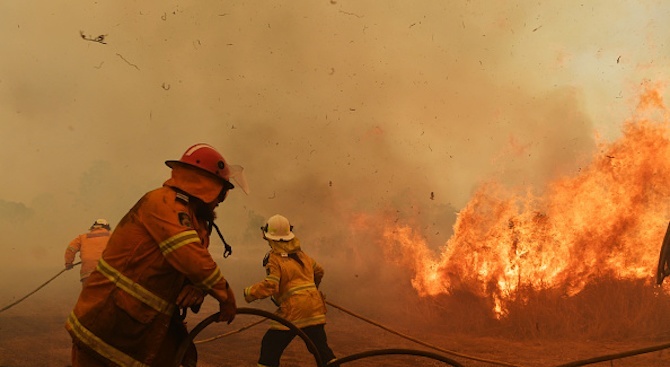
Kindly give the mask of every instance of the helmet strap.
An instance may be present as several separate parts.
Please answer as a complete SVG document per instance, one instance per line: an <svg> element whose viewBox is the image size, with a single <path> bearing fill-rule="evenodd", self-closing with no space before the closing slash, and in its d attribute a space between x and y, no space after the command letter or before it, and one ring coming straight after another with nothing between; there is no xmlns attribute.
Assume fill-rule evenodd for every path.
<svg viewBox="0 0 670 367"><path fill-rule="evenodd" d="M211 227L214 227L223 243L225 248L223 253L223 257L226 258L232 254L232 248L225 240L218 226L212 221L210 223L210 233L211 231Z"/></svg>
<svg viewBox="0 0 670 367"><path fill-rule="evenodd" d="M223 257L226 258L232 254L232 248L225 240L219 228L214 222L216 217L216 213L207 206L202 200L183 191L177 188L171 187L172 189L189 197L189 201L194 204L194 209L196 217L200 220L204 220L207 224L208 228L208 232L211 233L213 227L217 232L224 245L225 249L224 250ZM227 191L224 186L223 192Z"/></svg>
<svg viewBox="0 0 670 367"><path fill-rule="evenodd" d="M228 191L231 189L229 185L224 185L219 194L217 198L218 202L223 202L226 198ZM226 182L228 181L223 181Z"/></svg>

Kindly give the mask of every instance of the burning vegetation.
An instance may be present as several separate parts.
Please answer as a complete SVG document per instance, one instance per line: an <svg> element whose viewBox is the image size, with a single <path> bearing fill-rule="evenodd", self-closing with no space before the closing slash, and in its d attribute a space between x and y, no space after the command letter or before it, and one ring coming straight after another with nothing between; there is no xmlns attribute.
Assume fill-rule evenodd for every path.
<svg viewBox="0 0 670 367"><path fill-rule="evenodd" d="M561 177L547 184L540 194L525 188L522 194L495 182L483 183L459 214L453 228L454 234L437 252L429 247L422 232L387 215L379 245L387 256L411 274L411 285L424 303L436 308L448 328L465 331L484 329L520 337L551 336L622 337L645 336L666 331L670 325L670 288L655 286L655 276L660 248L670 217L670 125L667 110L656 88L648 86L641 98L636 117L624 123L621 137L616 142L600 143L590 163L571 176Z"/></svg>

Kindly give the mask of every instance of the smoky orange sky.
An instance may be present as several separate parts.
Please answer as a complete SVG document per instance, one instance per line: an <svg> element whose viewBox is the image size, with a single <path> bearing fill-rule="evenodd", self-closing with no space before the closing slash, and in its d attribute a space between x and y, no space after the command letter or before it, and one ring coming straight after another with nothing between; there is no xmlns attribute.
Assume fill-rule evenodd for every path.
<svg viewBox="0 0 670 367"><path fill-rule="evenodd" d="M575 172L593 153L598 139L617 139L622 124L632 112L642 83L666 83L670 74L670 3L663 1L386 1L302 0L282 2L226 1L26 1L6 1L0 5L0 162L3 173L0 177L0 306L26 293L63 267L63 253L69 241L101 216L115 225L142 194L161 185L170 173L163 161L178 158L189 145L203 141L216 146L231 163L243 165L252 193L233 192L218 210L218 222L234 250L233 258L217 258L225 274L240 286L265 275L259 265L266 248L257 233L267 217L279 212L290 218L307 247L335 276L330 286L339 297L345 295L345 274L354 271L345 250L368 245L350 236L348 218L351 212L395 208L400 215L415 216L434 233L434 248L447 242L458 210L466 205L479 183L494 177L504 184L539 186L560 174ZM383 267L381 256L359 262L361 267ZM213 236L213 253L220 254L221 244ZM77 281L72 271L61 285Z"/></svg>

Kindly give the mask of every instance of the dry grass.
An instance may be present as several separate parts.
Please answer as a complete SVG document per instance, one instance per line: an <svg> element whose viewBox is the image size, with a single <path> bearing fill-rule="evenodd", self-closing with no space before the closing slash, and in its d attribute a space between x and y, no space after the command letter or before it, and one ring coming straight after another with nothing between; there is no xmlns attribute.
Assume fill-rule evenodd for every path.
<svg viewBox="0 0 670 367"><path fill-rule="evenodd" d="M536 290L522 287L506 302L504 315L495 317L492 300L478 297L468 292L456 292L450 295L419 299L408 296L402 309L413 316L412 326L440 324L445 330L459 334L484 335L516 340L547 339L565 339L621 341L635 338L656 339L670 335L670 296L656 287L641 281L625 281L603 278L592 283L581 292L571 297L559 290Z"/></svg>
<svg viewBox="0 0 670 367"><path fill-rule="evenodd" d="M541 292L525 289L520 291L515 300L509 306L508 313L500 322L502 328L509 334L523 339L540 338L568 338L573 339L577 336L585 340L608 340L617 341L635 338L651 338L665 334L670 328L670 297L658 288L641 281L621 281L605 278L589 284L581 293L568 298L564 293L550 290Z"/></svg>

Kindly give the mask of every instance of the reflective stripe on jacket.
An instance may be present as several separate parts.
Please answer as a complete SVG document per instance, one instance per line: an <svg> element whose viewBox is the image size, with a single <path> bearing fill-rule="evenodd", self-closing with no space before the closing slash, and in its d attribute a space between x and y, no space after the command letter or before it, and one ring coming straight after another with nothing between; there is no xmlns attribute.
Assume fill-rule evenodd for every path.
<svg viewBox="0 0 670 367"><path fill-rule="evenodd" d="M209 233L206 223L196 220L193 205L188 203L188 198L168 186L146 193L120 222L112 234L97 268L85 283L78 300L66 324L66 328L70 333L75 343L92 351L118 366L164 366L166 361L172 360L177 348L167 347L180 345L183 330L176 330L175 325L183 329L181 322L176 322L176 299L186 279L204 291L227 286L224 277L208 251Z"/></svg>
<svg viewBox="0 0 670 367"><path fill-rule="evenodd" d="M326 323L326 309L324 300L321 293L317 288L324 274L323 268L313 259L301 250L299 240L295 238L288 242L275 241L269 240L272 249L268 255L268 259L265 267L267 275L264 280L248 287L244 291L246 299L260 299L271 297L280 305L276 313L294 324L299 328ZM289 329L278 322L272 321L270 325L271 329ZM289 253L294 253L301 260L302 264L289 256Z"/></svg>
<svg viewBox="0 0 670 367"><path fill-rule="evenodd" d="M95 228L88 233L82 234L73 239L68 246L64 254L65 264L73 264L78 252L81 260L80 278L83 279L89 276L97 266L97 262L106 246L110 236L110 231L104 228Z"/></svg>

